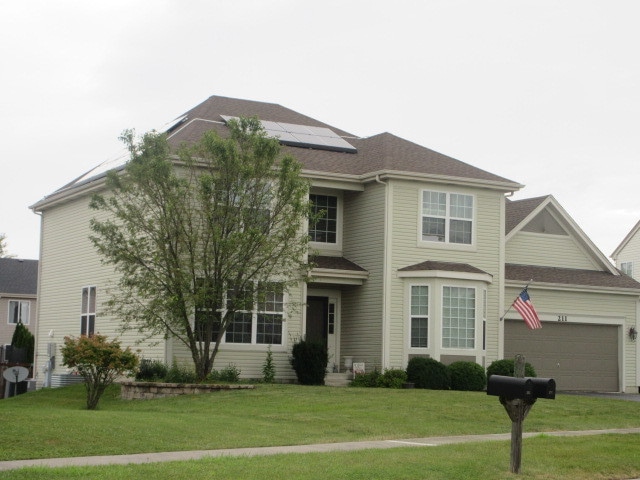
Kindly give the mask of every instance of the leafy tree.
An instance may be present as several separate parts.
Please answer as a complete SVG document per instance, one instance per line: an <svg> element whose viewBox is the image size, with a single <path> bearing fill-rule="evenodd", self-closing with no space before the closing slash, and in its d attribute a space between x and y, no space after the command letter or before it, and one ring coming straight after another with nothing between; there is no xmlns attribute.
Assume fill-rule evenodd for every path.
<svg viewBox="0 0 640 480"><path fill-rule="evenodd" d="M34 350L35 340L33 335L23 323L19 321L15 328L11 342L12 347L23 349L24 353L24 357L27 363L33 363L34 355Z"/></svg>
<svg viewBox="0 0 640 480"><path fill-rule="evenodd" d="M213 131L206 132L198 143L172 151L164 135L151 132L136 140L132 131L126 131L122 137L131 154L123 175L110 171L107 181L108 194L93 196L91 207L101 213L109 213L91 221L91 240L105 263L113 265L119 276L118 288L112 293L106 306L109 311L122 320L123 330L136 329L141 335L141 341L156 335L176 338L190 350L198 380L204 380L210 371L222 340L237 310L247 310L270 289L285 291L305 277L305 257L308 247L308 238L301 227L309 214L308 182L300 176L301 166L293 157L281 154L278 140L267 137L257 118L242 118L229 122L230 138L222 138Z"/></svg>
<svg viewBox="0 0 640 480"><path fill-rule="evenodd" d="M15 256L13 255L8 254L7 250L6 241L6 234L2 233L0 233L0 258L12 258Z"/></svg>
<svg viewBox="0 0 640 480"><path fill-rule="evenodd" d="M82 336L78 338L65 337L62 349L63 364L76 370L84 378L87 394L87 409L92 410L96 409L101 396L109 385L119 376L133 374L138 364L138 357L128 347L122 351L119 341L115 340L108 342L105 335L94 334L90 336Z"/></svg>

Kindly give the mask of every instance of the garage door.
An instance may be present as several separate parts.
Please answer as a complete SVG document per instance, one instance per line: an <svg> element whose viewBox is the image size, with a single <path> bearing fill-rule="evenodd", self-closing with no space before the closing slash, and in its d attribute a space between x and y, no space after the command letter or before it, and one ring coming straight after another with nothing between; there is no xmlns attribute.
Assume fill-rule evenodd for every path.
<svg viewBox="0 0 640 480"><path fill-rule="evenodd" d="M559 323L543 323L543 329L529 330L522 320L505 320L505 358L514 358L516 354L523 354L528 362L533 365L539 377L555 378L558 390L607 391L619 391L618 326L604 325Z"/></svg>

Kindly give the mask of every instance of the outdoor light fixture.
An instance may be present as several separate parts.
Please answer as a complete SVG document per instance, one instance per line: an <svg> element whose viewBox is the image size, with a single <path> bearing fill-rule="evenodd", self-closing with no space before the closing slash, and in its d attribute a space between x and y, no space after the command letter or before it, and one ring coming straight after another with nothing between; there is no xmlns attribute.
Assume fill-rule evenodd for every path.
<svg viewBox="0 0 640 480"><path fill-rule="evenodd" d="M634 342L637 338L638 333L635 327L630 327L628 334L630 339Z"/></svg>

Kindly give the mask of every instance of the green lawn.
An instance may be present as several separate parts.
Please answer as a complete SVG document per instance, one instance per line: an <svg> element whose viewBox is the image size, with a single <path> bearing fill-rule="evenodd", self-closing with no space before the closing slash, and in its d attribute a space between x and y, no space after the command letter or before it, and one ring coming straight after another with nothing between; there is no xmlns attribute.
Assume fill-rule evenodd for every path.
<svg viewBox="0 0 640 480"><path fill-rule="evenodd" d="M84 386L43 390L0 401L3 434L0 438L0 460L170 451L319 443L372 439L412 438L429 436L510 432L510 420L498 400L483 393L316 387L278 385L258 386L255 390L223 391L204 395L142 401L121 401L118 387L109 388L96 412L84 410ZM167 478L175 468L185 478L258 478L265 466L271 471L285 470L271 478L508 478L509 442L493 442L484 444L398 449L368 452L295 455L234 459L230 458L168 464L51 470L30 468L27 472L1 472L1 478ZM554 438L542 436L524 440L522 478L640 478L640 435L608 435L582 438ZM555 400L538 400L524 424L525 432L640 427L640 403L565 395L559 395Z"/></svg>

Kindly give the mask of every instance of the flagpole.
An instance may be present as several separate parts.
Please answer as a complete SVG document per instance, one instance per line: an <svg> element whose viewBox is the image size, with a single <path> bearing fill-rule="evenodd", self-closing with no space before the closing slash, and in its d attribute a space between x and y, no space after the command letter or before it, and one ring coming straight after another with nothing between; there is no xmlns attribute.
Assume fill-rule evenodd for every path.
<svg viewBox="0 0 640 480"><path fill-rule="evenodd" d="M500 318L499 321L502 322L513 306L513 302L512 302L509 307ZM525 286L522 291L527 290L529 286L533 281L533 279L530 279L530 280Z"/></svg>

